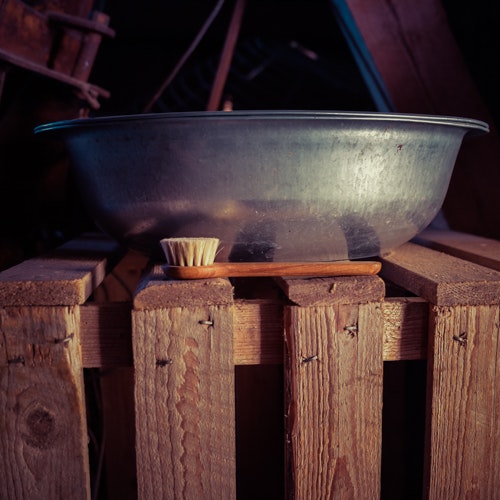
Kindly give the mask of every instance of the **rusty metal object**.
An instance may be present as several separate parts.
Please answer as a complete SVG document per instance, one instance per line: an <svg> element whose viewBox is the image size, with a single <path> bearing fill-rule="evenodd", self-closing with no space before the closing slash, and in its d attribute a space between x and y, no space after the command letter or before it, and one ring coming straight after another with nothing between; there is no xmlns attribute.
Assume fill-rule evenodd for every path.
<svg viewBox="0 0 500 500"><path fill-rule="evenodd" d="M37 9L31 7L19 0L0 0L0 61L40 74L74 87L82 98L93 108L99 108L98 97L109 97L109 91L88 82L89 76L103 36L113 37L115 33L109 26L109 16L100 12L94 12L90 18L84 16L91 13L79 6L76 15L68 12L74 12L76 8L70 1L66 2L68 11L51 10L64 7L46 2L46 11L39 4Z"/></svg>

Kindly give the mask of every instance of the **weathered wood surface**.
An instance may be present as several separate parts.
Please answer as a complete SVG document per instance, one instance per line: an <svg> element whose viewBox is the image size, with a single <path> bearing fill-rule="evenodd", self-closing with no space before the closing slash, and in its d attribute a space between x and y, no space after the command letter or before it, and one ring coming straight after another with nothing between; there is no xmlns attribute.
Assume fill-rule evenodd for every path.
<svg viewBox="0 0 500 500"><path fill-rule="evenodd" d="M274 302L256 300L244 301L235 301L233 321L234 349L234 365L283 364L283 306Z"/></svg>
<svg viewBox="0 0 500 500"><path fill-rule="evenodd" d="M495 270L500 271L500 241L454 231L446 231L427 229L419 234L414 240L416 243L454 256Z"/></svg>
<svg viewBox="0 0 500 500"><path fill-rule="evenodd" d="M465 303L470 305L500 303L500 272L427 248L411 243L406 243L382 259L382 267L381 276L410 291L436 305L460 305Z"/></svg>
<svg viewBox="0 0 500 500"><path fill-rule="evenodd" d="M500 310L498 305L465 306L435 307L431 317L433 333L430 338L429 361L429 402L427 419L429 423L425 466L426 476L426 493L429 498L497 498L500 491Z"/></svg>
<svg viewBox="0 0 500 500"><path fill-rule="evenodd" d="M358 470L352 454L344 454L348 442L355 451L365 432L355 420L347 430L347 415L355 415L359 404L376 405L379 387L363 379L380 375L369 349L380 349L381 360L423 359L430 319L428 437L427 441L426 484L430 498L454 497L459 488L472 496L490 498L499 488L499 373L499 272L470 261L485 256L477 250L465 260L449 255L463 243L447 241L443 252L408 243L383 259L382 275L421 297L399 297L380 300L380 278L368 276L369 282L354 287L341 278L313 280L282 280L281 285L301 305L287 304L277 295L264 300L233 300L234 290L227 280L208 280L194 284L166 280L159 266L139 289L132 303L103 304L89 303L76 307L4 307L0 310L1 350L4 361L0 369L3 407L10 410L1 416L7 439L2 438L2 467L8 479L0 484L0 496L58 496L61 490L78 499L68 488L80 488L85 498L89 493L88 467L81 366L126 366L131 364L131 318L133 314L138 376L143 378L135 392L141 408L137 422L141 494L170 497L165 485L174 480L180 495L206 496L208 490L218 498L232 497L235 487L234 428L226 424L234 420L234 364L283 363L283 328L295 343L296 363L291 395L304 398L301 403L317 412L301 414L294 429L305 428L288 456L307 465L296 470L294 488L309 482L313 491L336 489L364 494L376 484L374 441L367 440L372 469ZM72 274L79 256L71 251L49 279L56 286ZM335 421L343 436L330 435L321 425L315 435L306 418L318 418L317 414ZM327 473L313 474L318 448L337 473L330 484ZM96 259L95 250L89 248L82 275L76 281L88 280L97 260L104 267L105 254ZM59 471L62 456L65 468L50 485L31 470ZM369 322L369 333L383 331L376 346L362 345ZM339 324L358 317L355 340L340 336L352 331ZM62 387L63 402L55 392L22 387L48 385ZM315 351L339 355L319 364ZM27 426L39 437L37 450L27 443L37 443L26 430ZM321 379L324 394L313 402L313 390L319 390ZM68 424L59 435L53 431L67 417ZM79 303L87 292L70 296L70 301ZM337 453L328 446L334 439L340 439ZM360 303L342 304L341 294L348 303L353 295ZM323 442L305 452L303 444ZM28 305L40 295L26 294ZM55 436L71 434L64 444ZM29 271L9 282L29 278ZM337 399L347 391L352 399ZM211 326L197 321L215 321Z"/></svg>
<svg viewBox="0 0 500 500"><path fill-rule="evenodd" d="M176 283L166 281L154 285L156 296L155 307L144 308L142 293L150 293L153 287L143 286L134 299L135 308L132 313L133 343L135 375L136 434L138 490L139 498L235 498L236 490L235 410L233 347L232 288L227 280L206 282L202 292L210 296L210 288L214 288L216 295L222 298L223 304L197 305L196 295L200 289L194 285L192 298L188 297L183 283L178 283L182 289L177 295Z"/></svg>
<svg viewBox="0 0 500 500"><path fill-rule="evenodd" d="M286 379L287 419L287 492L289 497L299 499L322 498L377 498L380 491L382 428L382 384L383 370L382 347L382 312L379 302L357 305L341 305L304 307L288 306L285 314L287 359Z"/></svg>
<svg viewBox="0 0 500 500"><path fill-rule="evenodd" d="M381 305L383 313L383 357L384 361L393 361L426 359L427 355L428 327L428 314L429 304L421 298L407 297L409 298L387 298Z"/></svg>
<svg viewBox="0 0 500 500"><path fill-rule="evenodd" d="M311 278L307 279L301 278L280 278L276 280L289 300L298 305L303 306L335 304L336 303L361 303L376 300L383 300L385 293L385 286L383 281L377 276L358 276L356 277L343 277Z"/></svg>
<svg viewBox="0 0 500 500"><path fill-rule="evenodd" d="M283 305L274 301L252 299L252 300L235 300L233 315L234 365L271 364L283 364ZM119 367L132 366L131 328L130 311L131 305L125 302L112 304L87 304L81 307L81 322L82 362L84 367ZM402 298L388 298L382 304L384 323L383 357L385 361L425 359L427 355L428 303L420 298L406 297Z"/></svg>
<svg viewBox="0 0 500 500"><path fill-rule="evenodd" d="M7 307L0 309L0 409L0 498L11 499L46 499L53 498L90 499L88 443L82 369L79 342L79 307Z"/></svg>
<svg viewBox="0 0 500 500"><path fill-rule="evenodd" d="M222 278L212 279L188 280L184 281L178 280L173 280L166 278L161 265L156 265L148 275L148 277L141 282L134 297L134 307L141 309L153 309L163 307L175 307L179 305L194 305L232 304L233 299L232 288L227 279Z"/></svg>
<svg viewBox="0 0 500 500"><path fill-rule="evenodd" d="M0 305L70 305L83 304L88 298L106 275L107 258L117 250L117 245L104 236L89 234L68 243L58 248L49 254L26 261L0 273Z"/></svg>
<svg viewBox="0 0 500 500"><path fill-rule="evenodd" d="M104 368L133 366L131 312L132 307L131 302L105 303L101 304L91 303L81 306L80 311L82 352L82 363L85 368Z"/></svg>

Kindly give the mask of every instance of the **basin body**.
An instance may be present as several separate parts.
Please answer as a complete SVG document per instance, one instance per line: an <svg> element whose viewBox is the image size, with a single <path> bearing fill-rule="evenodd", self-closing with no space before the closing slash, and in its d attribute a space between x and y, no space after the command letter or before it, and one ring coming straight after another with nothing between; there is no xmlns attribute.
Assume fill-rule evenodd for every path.
<svg viewBox="0 0 500 500"><path fill-rule="evenodd" d="M488 125L476 120L453 117L376 113L309 111L235 111L231 112L174 113L91 118L47 124L36 128L37 133L64 141L71 158L76 180L91 217L102 230L128 247L153 255L160 255L159 240L166 237L195 236L219 237L223 246L216 260L253 261L340 260L365 258L383 254L409 240L432 221L444 201L457 155L466 134L488 132Z"/></svg>

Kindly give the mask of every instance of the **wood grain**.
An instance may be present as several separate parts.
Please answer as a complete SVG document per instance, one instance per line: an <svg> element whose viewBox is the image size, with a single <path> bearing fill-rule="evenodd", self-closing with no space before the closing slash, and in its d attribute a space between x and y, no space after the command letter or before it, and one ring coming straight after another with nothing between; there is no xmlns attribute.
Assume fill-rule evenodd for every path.
<svg viewBox="0 0 500 500"><path fill-rule="evenodd" d="M277 278L276 281L284 291L288 299L294 303L301 306L322 305L326 305L338 303L361 303L376 300L382 300L385 294L385 286L383 281L377 276L354 276L352 277L335 277L313 278L306 279L302 278Z"/></svg>
<svg viewBox="0 0 500 500"><path fill-rule="evenodd" d="M406 243L382 259L383 264L381 276L410 291L436 305L458 305L466 303L471 305L496 303L500 303L500 272L439 252L411 243Z"/></svg>
<svg viewBox="0 0 500 500"><path fill-rule="evenodd" d="M80 307L82 355L82 363L85 368L133 367L132 343L131 310L131 302L122 303L88 303Z"/></svg>
<svg viewBox="0 0 500 500"><path fill-rule="evenodd" d="M272 301L257 300L245 301L235 301L233 330L234 340L234 365L283 364L283 341L284 337L283 314L283 306Z"/></svg>
<svg viewBox="0 0 500 500"><path fill-rule="evenodd" d="M497 498L500 487L500 316L498 305L435 307L432 312L432 334L429 355L429 379L428 432L426 458L426 490L429 498Z"/></svg>
<svg viewBox="0 0 500 500"><path fill-rule="evenodd" d="M9 307L0 309L0 425L0 498L53 498L90 499L88 444L82 370L79 343L79 322L78 307Z"/></svg>
<svg viewBox="0 0 500 500"><path fill-rule="evenodd" d="M381 266L380 262L372 261L336 261L334 262L217 262L210 265L198 266L180 266L166 265L164 269L166 276L177 279L199 279L229 277L239 277L304 276L310 277L319 276L342 276L375 275L380 271Z"/></svg>
<svg viewBox="0 0 500 500"><path fill-rule="evenodd" d="M148 273L140 283L135 293L133 300L135 309L152 309L160 307L174 307L187 304L196 305L231 304L233 300L233 290L228 280L224 278L220 278L190 281L175 280L167 279L161 265L157 265Z"/></svg>
<svg viewBox="0 0 500 500"><path fill-rule="evenodd" d="M382 356L382 313L379 303L370 303L361 305L344 305L303 307L287 306L285 315L287 359L286 382L287 412L287 493L290 498L302 499L319 498L376 498L380 491L381 458L382 390L383 363Z"/></svg>
<svg viewBox="0 0 500 500"><path fill-rule="evenodd" d="M116 244L103 236L90 234L67 243L49 254L26 261L0 273L0 305L70 305L83 304L105 277L109 258L118 248Z"/></svg>
<svg viewBox="0 0 500 500"><path fill-rule="evenodd" d="M414 241L420 245L428 247L454 256L495 270L500 271L500 241L454 231L445 231L428 229L418 234Z"/></svg>
<svg viewBox="0 0 500 500"><path fill-rule="evenodd" d="M234 365L271 364L282 364L284 335L283 318L283 305L272 300L253 300L235 300L233 313ZM131 305L125 302L110 304L87 304L81 307L81 327L82 361L85 368L132 366ZM387 298L382 304L384 322L383 361L392 361L425 359L427 355L428 303L419 297Z"/></svg>
<svg viewBox="0 0 500 500"><path fill-rule="evenodd" d="M236 475L233 328L233 306L229 304L200 306L191 304L188 299L187 305L142 309L135 308L132 312L133 346L135 374L136 436L138 490L139 498L234 498L236 494ZM175 299L168 294L175 294L175 286L165 282L164 302L169 305ZM226 294L232 291L231 286L226 282Z"/></svg>
<svg viewBox="0 0 500 500"><path fill-rule="evenodd" d="M406 298L387 298L381 305L384 319L383 336L383 357L384 361L393 361L426 359L427 355L427 347L428 315L429 304L422 299L414 297Z"/></svg>

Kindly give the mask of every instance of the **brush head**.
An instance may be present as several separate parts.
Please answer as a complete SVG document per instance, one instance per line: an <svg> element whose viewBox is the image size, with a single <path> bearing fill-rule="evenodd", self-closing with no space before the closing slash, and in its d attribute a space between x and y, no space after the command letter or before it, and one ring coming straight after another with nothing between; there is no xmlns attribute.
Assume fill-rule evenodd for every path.
<svg viewBox="0 0 500 500"><path fill-rule="evenodd" d="M194 237L190 238L186 237L184 238L165 238L159 241L164 253L168 264L174 266L200 266L213 264L217 253L220 241L218 238Z"/></svg>

